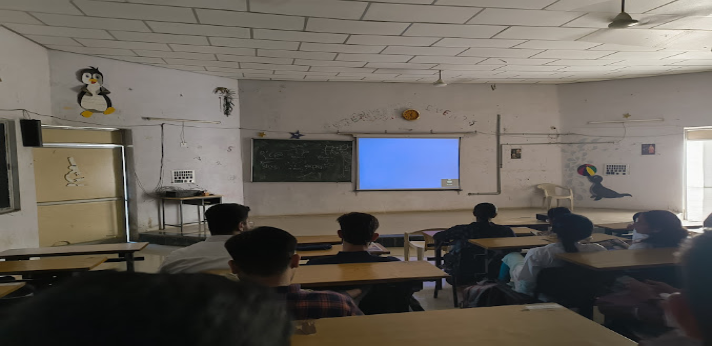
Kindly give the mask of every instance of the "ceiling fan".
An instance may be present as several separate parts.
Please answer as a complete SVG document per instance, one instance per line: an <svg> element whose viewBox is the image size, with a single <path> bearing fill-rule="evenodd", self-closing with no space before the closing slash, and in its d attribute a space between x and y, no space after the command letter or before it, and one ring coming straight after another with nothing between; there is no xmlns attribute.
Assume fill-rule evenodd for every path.
<svg viewBox="0 0 712 346"><path fill-rule="evenodd" d="M609 28L614 29L619 29L626 28L634 26L639 25L639 21L632 18L632 16L625 11L625 0L621 0L621 11L613 20L608 26Z"/></svg>

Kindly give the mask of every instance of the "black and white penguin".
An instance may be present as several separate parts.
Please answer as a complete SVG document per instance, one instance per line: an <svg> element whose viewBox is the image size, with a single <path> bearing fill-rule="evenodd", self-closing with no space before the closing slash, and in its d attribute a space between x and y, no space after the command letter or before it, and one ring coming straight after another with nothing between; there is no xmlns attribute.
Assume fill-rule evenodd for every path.
<svg viewBox="0 0 712 346"><path fill-rule="evenodd" d="M81 112L81 115L85 117L91 117L96 112L100 112L104 114L112 114L115 110L112 106L112 102L107 95L111 92L103 87L103 74L95 67L91 67L79 71L80 79L85 85L81 90L78 96L78 102L85 111Z"/></svg>

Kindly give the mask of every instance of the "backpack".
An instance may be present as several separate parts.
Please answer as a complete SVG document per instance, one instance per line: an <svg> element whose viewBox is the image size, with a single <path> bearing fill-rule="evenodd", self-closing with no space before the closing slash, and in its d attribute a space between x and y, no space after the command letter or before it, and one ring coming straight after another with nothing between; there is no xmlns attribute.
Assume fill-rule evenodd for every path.
<svg viewBox="0 0 712 346"><path fill-rule="evenodd" d="M520 305L538 303L538 300L528 295L516 292L506 284L492 280L483 280L477 284L463 289L463 298L461 304L462 308L490 307L494 306L515 305Z"/></svg>

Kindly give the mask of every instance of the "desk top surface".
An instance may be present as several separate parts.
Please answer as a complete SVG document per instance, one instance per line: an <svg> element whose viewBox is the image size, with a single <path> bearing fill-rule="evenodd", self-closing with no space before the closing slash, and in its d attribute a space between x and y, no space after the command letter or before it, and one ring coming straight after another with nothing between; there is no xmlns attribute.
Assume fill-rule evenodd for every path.
<svg viewBox="0 0 712 346"><path fill-rule="evenodd" d="M502 306L472 309L456 309L390 314L322 319L315 321L316 335L294 335L291 340L291 346L327 346L399 345L420 346L445 345L474 345L505 346L526 344L535 345L567 346L572 345L604 346L635 346L636 343L598 324L564 308L530 310L525 306Z"/></svg>
<svg viewBox="0 0 712 346"><path fill-rule="evenodd" d="M12 249L0 252L0 258L9 259L15 257L42 257L61 256L84 255L104 254L125 253L130 253L143 250L150 243L144 242L126 243L106 244L86 245L76 245L52 247Z"/></svg>
<svg viewBox="0 0 712 346"><path fill-rule="evenodd" d="M676 248L664 248L662 249L616 250L584 253L561 254L557 255L558 258L568 262L586 267L591 269L604 271L636 269L657 267L672 266L678 262L675 253L680 249Z"/></svg>
<svg viewBox="0 0 712 346"><path fill-rule="evenodd" d="M23 281L18 283L12 283L0 284L0 298L4 297L16 291L26 285Z"/></svg>
<svg viewBox="0 0 712 346"><path fill-rule="evenodd" d="M496 238L492 238L470 239L469 242L480 247L491 250L518 249L524 249L538 247L547 245L552 242L545 237L535 236L531 236L529 237L518 237Z"/></svg>
<svg viewBox="0 0 712 346"><path fill-rule="evenodd" d="M0 261L0 274L13 275L46 273L59 272L66 272L87 271L96 267L108 259L105 257L100 257L73 256L69 257L60 257L46 258L35 260L11 261Z"/></svg>
<svg viewBox="0 0 712 346"><path fill-rule="evenodd" d="M308 259L331 256L338 254L343 249L343 245L339 244L337 245L333 245L331 249L325 250L303 251L296 251L304 260ZM390 254L390 251L384 247L380 244L376 243L372 243L368 251L373 255L379 255Z"/></svg>
<svg viewBox="0 0 712 346"><path fill-rule="evenodd" d="M220 195L211 195L207 196L199 196L179 197L161 197L161 199L166 200L195 200L206 199L217 198L221 198L224 196Z"/></svg>
<svg viewBox="0 0 712 346"><path fill-rule="evenodd" d="M342 244L342 239L338 235L334 234L335 235L326 235L304 236L296 236L299 244Z"/></svg>
<svg viewBox="0 0 712 346"><path fill-rule="evenodd" d="M297 269L293 283L300 284L304 286L336 286L395 282L431 280L448 277L449 275L428 262L422 261L400 262L387 262L369 263L302 266Z"/></svg>

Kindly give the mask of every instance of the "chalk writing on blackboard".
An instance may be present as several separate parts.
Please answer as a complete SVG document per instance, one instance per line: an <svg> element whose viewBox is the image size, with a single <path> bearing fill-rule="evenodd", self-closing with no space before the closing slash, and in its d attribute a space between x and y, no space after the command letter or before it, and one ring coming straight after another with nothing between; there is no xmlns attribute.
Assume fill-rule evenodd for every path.
<svg viewBox="0 0 712 346"><path fill-rule="evenodd" d="M285 140L253 139L253 156L252 177L254 182L350 182L352 178L353 141L327 141L317 140L301 141Z"/></svg>

